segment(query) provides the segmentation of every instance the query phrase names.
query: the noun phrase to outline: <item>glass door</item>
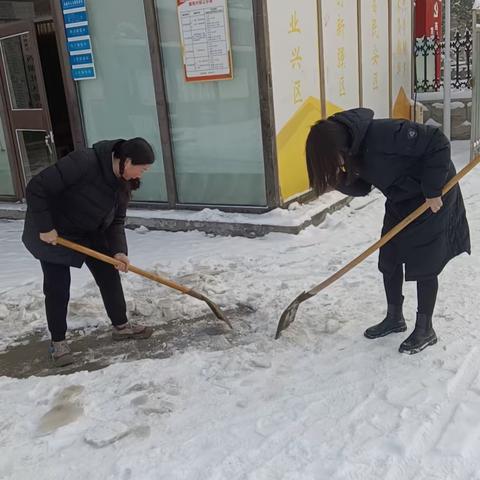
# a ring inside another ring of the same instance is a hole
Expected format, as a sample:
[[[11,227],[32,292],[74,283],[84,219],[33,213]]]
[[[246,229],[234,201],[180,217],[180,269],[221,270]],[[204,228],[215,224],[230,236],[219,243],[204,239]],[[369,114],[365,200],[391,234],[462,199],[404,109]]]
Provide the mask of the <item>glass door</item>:
[[[0,26],[0,74],[2,78],[2,85],[7,107],[7,114],[19,168],[25,184],[35,175],[56,161],[54,142],[39,55],[34,24],[30,22],[16,22]]]

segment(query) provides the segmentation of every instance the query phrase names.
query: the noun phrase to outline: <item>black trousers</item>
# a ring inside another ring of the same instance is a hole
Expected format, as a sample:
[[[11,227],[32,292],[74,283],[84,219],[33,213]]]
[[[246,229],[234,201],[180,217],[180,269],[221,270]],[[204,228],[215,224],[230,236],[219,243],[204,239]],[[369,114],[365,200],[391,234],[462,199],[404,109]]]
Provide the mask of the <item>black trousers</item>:
[[[61,341],[65,339],[67,328],[67,313],[70,296],[70,289],[71,279],[69,266],[41,261],[44,278],[43,289],[45,297],[45,304],[48,327],[53,341]],[[87,257],[85,262],[92,274],[99,288],[107,314],[113,325],[121,325],[127,322],[126,304],[119,273],[113,266],[92,258]]]
[[[417,310],[419,314],[433,315],[438,289],[438,277],[434,277],[430,279],[417,282]],[[402,289],[404,276],[403,265],[399,264],[391,276],[384,276],[384,285],[388,304],[397,305],[401,305],[403,301]]]

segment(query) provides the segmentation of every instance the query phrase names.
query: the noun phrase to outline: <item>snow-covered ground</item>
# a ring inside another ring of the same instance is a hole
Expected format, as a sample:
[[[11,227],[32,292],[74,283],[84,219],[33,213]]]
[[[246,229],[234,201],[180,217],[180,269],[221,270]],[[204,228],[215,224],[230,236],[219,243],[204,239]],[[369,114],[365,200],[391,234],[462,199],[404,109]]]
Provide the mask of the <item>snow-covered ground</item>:
[[[316,480],[344,479],[421,480],[480,480],[480,332],[478,284],[480,261],[477,248],[480,228],[480,171],[475,171],[462,183],[472,234],[473,256],[461,256],[450,263],[443,274],[435,318],[439,344],[411,357],[398,354],[398,346],[408,334],[396,334],[373,342],[363,337],[363,329],[383,318],[385,306],[375,255],[299,309],[297,320],[278,341],[272,339],[281,313],[297,294],[323,280],[377,240],[383,213],[383,200],[377,192],[328,217],[319,228],[310,228],[297,236],[274,234],[258,239],[210,237],[201,233],[128,232],[132,264],[165,273],[206,293],[226,308],[242,303],[253,306],[257,312],[243,321],[241,342],[230,342],[227,334],[222,351],[188,349],[167,359],[119,363],[100,371],[22,380],[0,377],[0,479],[75,479]],[[44,327],[40,268],[20,246],[21,222],[0,223],[0,295],[1,349],[25,332]],[[123,278],[130,311],[144,316],[147,323],[158,325],[172,318],[207,313],[204,305],[129,274]],[[94,328],[106,322],[94,285],[86,270],[75,271],[70,326]],[[415,287],[406,285],[406,314],[411,331],[415,313]],[[455,161],[460,166],[467,161],[468,143],[455,142]]]

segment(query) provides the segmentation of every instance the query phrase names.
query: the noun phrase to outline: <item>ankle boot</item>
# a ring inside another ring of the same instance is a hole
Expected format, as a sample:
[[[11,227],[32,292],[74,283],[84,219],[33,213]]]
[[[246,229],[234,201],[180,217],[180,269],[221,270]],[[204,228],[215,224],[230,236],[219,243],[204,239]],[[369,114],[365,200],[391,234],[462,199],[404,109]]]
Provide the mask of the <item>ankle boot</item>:
[[[437,343],[437,337],[432,325],[432,316],[424,314],[417,313],[417,316],[415,328],[411,335],[401,344],[399,350],[401,353],[412,354],[418,353],[429,346],[433,345]]]
[[[372,339],[380,338],[392,333],[404,332],[408,329],[403,314],[403,297],[401,305],[394,305],[390,304],[388,305],[387,314],[383,321],[367,329],[364,333],[365,337]]]

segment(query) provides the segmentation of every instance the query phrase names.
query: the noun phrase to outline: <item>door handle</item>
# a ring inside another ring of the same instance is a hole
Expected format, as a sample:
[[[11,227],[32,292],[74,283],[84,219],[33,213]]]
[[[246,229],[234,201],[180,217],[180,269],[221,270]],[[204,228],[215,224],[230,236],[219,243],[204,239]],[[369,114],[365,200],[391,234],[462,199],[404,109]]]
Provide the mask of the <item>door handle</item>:
[[[45,143],[47,148],[50,155],[53,155],[53,150],[52,148],[54,140],[53,132],[51,131],[49,131],[45,136]]]

